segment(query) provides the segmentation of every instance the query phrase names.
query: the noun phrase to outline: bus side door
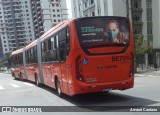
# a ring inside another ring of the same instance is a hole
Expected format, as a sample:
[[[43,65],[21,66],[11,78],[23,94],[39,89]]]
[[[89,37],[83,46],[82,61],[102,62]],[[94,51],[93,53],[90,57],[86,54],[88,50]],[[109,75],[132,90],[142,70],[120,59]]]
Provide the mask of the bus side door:
[[[69,94],[68,83],[68,78],[66,70],[66,63],[65,65],[66,57],[66,41],[64,40],[60,41],[59,42],[59,56],[60,60],[61,72],[61,78],[63,86],[63,89],[62,89],[64,93]]]

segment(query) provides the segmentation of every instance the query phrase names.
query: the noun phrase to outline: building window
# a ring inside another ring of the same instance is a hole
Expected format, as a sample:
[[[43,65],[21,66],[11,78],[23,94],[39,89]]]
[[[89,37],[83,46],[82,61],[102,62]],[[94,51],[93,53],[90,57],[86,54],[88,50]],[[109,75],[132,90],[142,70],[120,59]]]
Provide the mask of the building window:
[[[132,3],[132,7],[135,8],[141,8],[141,0],[134,0]]]
[[[153,47],[153,41],[149,41],[149,47]]]
[[[147,20],[148,22],[152,21],[152,15],[151,14],[147,14]]]
[[[95,12],[93,10],[91,13],[91,16],[95,16]]]
[[[98,8],[98,15],[101,15],[101,8]]]
[[[150,34],[148,35],[152,34],[152,28],[147,28],[147,34]]]
[[[90,0],[90,5],[94,4],[94,0]]]
[[[142,34],[142,29],[140,28],[134,28],[133,31],[135,35],[140,34]]]
[[[152,8],[152,1],[151,0],[147,0],[146,5],[147,3],[147,8]]]
[[[133,21],[137,21],[136,22],[138,21],[142,21],[142,15],[140,14],[133,14]]]
[[[85,2],[84,5],[84,9],[87,8],[87,2]]]
[[[79,11],[81,11],[81,3],[79,6]]]
[[[74,12],[76,15],[77,11],[76,6],[74,9]]]

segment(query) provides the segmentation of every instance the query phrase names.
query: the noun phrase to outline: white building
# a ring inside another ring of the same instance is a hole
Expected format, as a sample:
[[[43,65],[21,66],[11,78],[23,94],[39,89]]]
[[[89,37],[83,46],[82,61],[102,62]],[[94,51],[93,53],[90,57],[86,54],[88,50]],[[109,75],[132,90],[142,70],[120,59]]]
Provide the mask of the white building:
[[[120,0],[72,0],[72,9],[73,13],[72,13],[74,18],[84,17],[95,16],[114,16],[112,15],[117,16],[125,16],[127,15],[126,10],[126,4],[124,4],[124,1]]]
[[[35,38],[39,38],[42,34],[48,30],[53,26],[54,26],[58,23],[63,21],[64,20],[68,19],[68,15],[67,8],[66,0],[31,0],[32,11],[33,15],[34,24],[35,32],[35,36],[36,34]]]
[[[0,0],[0,24],[1,22],[0,29],[0,37],[2,44],[3,49],[3,53],[5,53],[10,52],[19,48],[22,47],[28,43],[33,40],[35,35],[34,35],[33,21],[31,12],[30,1],[26,0]]]
[[[153,32],[153,36],[152,38],[153,42],[154,56],[154,60],[155,60],[158,67],[160,67],[160,0],[152,0],[152,7],[151,5],[152,9],[152,20]]]
[[[160,66],[160,24],[159,26],[160,20],[160,0],[72,0],[72,14],[74,18],[84,17],[95,16],[127,16],[129,11],[129,15],[131,22],[132,20],[133,28],[133,32],[135,36],[141,34],[144,36],[144,40],[148,42],[148,46],[154,49],[153,50],[153,51],[148,54],[145,54],[144,59],[142,59],[142,62],[139,62],[147,65],[156,64],[159,68]],[[128,2],[128,7],[127,5]],[[131,12],[132,10],[132,14]]]

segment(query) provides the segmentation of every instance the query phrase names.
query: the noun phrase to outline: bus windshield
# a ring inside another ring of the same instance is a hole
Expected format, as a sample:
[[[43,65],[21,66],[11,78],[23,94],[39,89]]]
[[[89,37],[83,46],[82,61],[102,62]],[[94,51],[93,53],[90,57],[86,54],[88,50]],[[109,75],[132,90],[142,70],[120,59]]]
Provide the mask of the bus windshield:
[[[95,18],[79,19],[75,20],[75,23],[78,37],[81,47],[89,48],[89,47],[93,48],[99,46],[97,47],[115,46],[127,44],[128,46],[129,42],[129,37],[130,39],[129,32],[129,20],[126,18],[120,18],[116,17],[118,18]]]

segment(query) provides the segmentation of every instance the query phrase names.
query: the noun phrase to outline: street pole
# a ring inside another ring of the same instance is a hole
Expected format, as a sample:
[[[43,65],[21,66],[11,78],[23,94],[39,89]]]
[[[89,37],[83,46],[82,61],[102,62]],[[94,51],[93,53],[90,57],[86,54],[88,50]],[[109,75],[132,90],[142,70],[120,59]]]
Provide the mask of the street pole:
[[[126,0],[126,8],[127,16],[129,19],[129,2],[130,1]]]
[[[126,0],[126,13],[127,13],[127,16],[129,18],[132,25],[132,28],[133,28],[133,21],[132,20],[133,20],[133,12],[132,12],[132,8],[134,8],[132,7],[132,0]],[[135,54],[136,53],[134,49],[134,71],[137,72],[137,67],[136,67],[137,65],[136,65],[136,57]],[[133,38],[134,39],[134,48],[135,48],[135,39]],[[130,6],[129,6],[129,2],[130,2]],[[133,32],[133,29],[132,29],[132,32]],[[130,7],[131,6],[131,8]],[[134,37],[134,36],[133,36]]]
[[[136,58],[135,45],[135,39],[133,34],[134,46],[134,71],[137,72],[137,63],[135,62],[137,62]],[[132,0],[130,0],[131,9],[130,7],[131,15],[131,19],[130,20],[132,23],[132,33],[133,31],[133,25],[134,27],[133,22],[133,12],[132,8],[133,10]],[[129,0],[127,0],[127,1],[128,1]],[[128,4],[129,6],[129,3]]]

